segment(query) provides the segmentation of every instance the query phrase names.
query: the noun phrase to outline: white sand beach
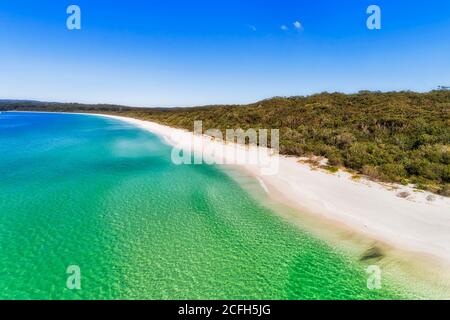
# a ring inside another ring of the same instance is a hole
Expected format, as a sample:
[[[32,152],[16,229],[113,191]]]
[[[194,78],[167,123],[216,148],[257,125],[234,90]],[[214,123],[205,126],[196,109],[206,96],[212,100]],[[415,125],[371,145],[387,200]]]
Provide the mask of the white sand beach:
[[[403,250],[431,255],[450,263],[450,199],[426,192],[420,192],[408,187],[397,185],[384,185],[364,179],[353,180],[350,173],[341,171],[334,174],[320,170],[313,170],[309,165],[300,163],[298,158],[274,155],[272,160],[277,161],[278,173],[273,175],[264,175],[260,164],[242,164],[241,166],[259,180],[263,188],[270,196],[281,195],[283,201],[291,206],[310,213],[319,218],[328,219],[339,223],[361,234]],[[194,152],[201,148],[215,151],[226,158],[235,157],[236,149],[239,156],[245,157],[258,151],[256,147],[248,147],[215,141],[204,135],[195,135],[190,132],[136,119],[118,116],[100,115],[128,122],[160,136],[171,145],[186,149],[194,145]],[[402,192],[408,192],[406,198],[398,196]]]

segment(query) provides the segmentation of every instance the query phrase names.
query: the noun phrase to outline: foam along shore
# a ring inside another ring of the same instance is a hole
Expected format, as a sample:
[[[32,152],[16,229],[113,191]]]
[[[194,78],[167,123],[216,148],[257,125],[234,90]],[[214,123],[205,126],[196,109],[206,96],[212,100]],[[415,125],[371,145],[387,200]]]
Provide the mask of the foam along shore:
[[[312,170],[310,166],[299,162],[299,158],[276,155],[270,155],[272,163],[265,163],[244,162],[239,165],[256,178],[270,196],[279,195],[291,206],[319,217],[326,218],[344,225],[354,231],[397,248],[414,252],[429,254],[450,263],[450,199],[425,192],[419,192],[409,187],[396,185],[389,187],[364,179],[353,180],[351,174],[342,171],[333,174],[320,170]],[[146,121],[125,117],[99,114],[97,115],[125,121],[160,136],[169,144],[186,150],[193,148],[194,153],[209,149],[209,154],[215,154],[233,161],[231,158],[247,159],[251,158],[250,153],[267,154],[266,150],[256,150],[259,148],[220,142],[205,135],[195,135],[190,132]],[[267,167],[272,171],[276,168],[275,174],[268,174]]]

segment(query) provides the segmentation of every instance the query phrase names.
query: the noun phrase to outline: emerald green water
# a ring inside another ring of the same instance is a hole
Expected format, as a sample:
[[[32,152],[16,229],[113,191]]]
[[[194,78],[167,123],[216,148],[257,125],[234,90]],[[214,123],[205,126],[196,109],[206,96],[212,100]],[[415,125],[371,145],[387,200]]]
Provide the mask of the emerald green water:
[[[291,225],[253,199],[232,179],[218,168],[207,166],[173,165],[170,160],[171,148],[154,135],[118,121],[94,116],[26,113],[3,113],[0,117],[0,299],[185,299],[362,299],[403,298],[405,293],[384,280],[382,290],[367,290],[366,266],[343,254],[298,228]],[[66,286],[68,265],[79,265],[81,272],[81,290],[69,290]]]

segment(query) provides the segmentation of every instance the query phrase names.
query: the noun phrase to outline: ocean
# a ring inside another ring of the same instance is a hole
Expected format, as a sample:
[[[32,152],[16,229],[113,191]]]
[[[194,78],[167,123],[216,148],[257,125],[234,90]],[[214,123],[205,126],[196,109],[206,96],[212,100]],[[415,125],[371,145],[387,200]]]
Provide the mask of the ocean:
[[[9,112],[0,114],[0,299],[384,299],[408,297],[409,293],[383,278],[381,290],[368,290],[366,265],[288,221],[256,199],[220,167],[205,165],[176,165],[171,162],[171,148],[155,135],[119,120],[87,115]],[[77,279],[80,289],[68,285],[74,265],[79,271]]]

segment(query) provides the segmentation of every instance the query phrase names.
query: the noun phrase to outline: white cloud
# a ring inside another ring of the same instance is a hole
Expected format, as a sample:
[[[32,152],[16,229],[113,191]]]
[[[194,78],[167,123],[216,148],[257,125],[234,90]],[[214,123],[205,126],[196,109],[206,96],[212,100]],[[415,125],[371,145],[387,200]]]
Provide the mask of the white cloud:
[[[303,30],[303,26],[302,25],[299,21],[295,21],[293,24],[294,28],[297,30]]]
[[[290,29],[286,26],[286,25],[282,25],[281,28],[281,30],[286,31]]]
[[[251,30],[254,32],[258,31],[257,30],[257,28],[253,25],[248,25],[248,26],[250,29]]]

